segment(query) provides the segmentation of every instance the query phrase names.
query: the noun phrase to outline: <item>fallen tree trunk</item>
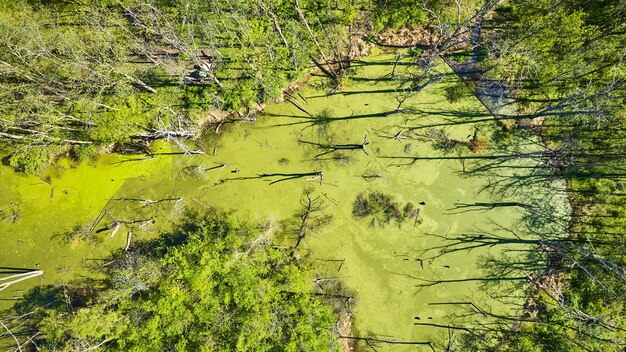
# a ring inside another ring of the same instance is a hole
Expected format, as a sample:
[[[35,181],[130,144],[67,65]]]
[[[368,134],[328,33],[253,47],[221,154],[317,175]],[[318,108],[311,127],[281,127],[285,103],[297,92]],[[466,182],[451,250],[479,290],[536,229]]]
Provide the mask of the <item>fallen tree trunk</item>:
[[[132,236],[132,232],[129,231],[127,235],[127,241],[126,246],[124,250],[124,251],[128,251],[129,247],[130,248]]]
[[[16,283],[38,276],[42,275],[44,272],[43,270],[35,270],[37,271],[32,271],[25,273],[17,274],[9,276],[4,278],[0,278],[0,281],[13,280],[11,281],[0,284],[0,291],[1,291]]]

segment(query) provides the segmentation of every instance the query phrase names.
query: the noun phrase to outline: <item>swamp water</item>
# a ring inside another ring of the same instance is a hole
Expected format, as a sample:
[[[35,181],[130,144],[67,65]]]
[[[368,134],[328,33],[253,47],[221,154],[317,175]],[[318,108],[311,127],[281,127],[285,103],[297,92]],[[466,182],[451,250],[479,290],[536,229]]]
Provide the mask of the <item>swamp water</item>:
[[[504,315],[518,314],[524,302],[523,284],[533,268],[501,265],[524,255],[528,246],[513,241],[518,238],[534,238],[543,231],[559,232],[566,225],[568,210],[562,183],[533,175],[540,162],[532,156],[543,149],[534,139],[522,137],[496,142],[489,151],[474,154],[466,148],[444,151],[440,130],[450,139],[469,141],[477,128],[486,137],[496,130],[486,109],[468,91],[453,104],[446,97],[446,89],[461,82],[446,66],[439,66],[443,79],[406,99],[400,113],[394,113],[401,95],[392,76],[395,56],[376,54],[354,63],[355,73],[346,87],[329,97],[322,77],[315,77],[288,102],[269,106],[257,121],[223,124],[221,137],[204,141],[205,155],[176,155],[166,143],[158,145],[154,158],[107,155],[73,168],[61,162],[50,182],[17,174],[5,167],[0,168],[0,210],[19,216],[0,222],[0,264],[3,278],[21,268],[44,270],[44,274],[13,285],[0,292],[0,308],[7,309],[35,286],[67,283],[82,276],[95,275],[87,268],[105,264],[110,251],[125,248],[128,230],[133,232],[133,242],[170,228],[170,222],[186,208],[200,208],[205,205],[231,209],[274,224],[291,217],[300,207],[304,189],[324,203],[325,213],[333,215],[332,223],[302,241],[301,252],[308,251],[324,268],[324,275],[338,277],[356,294],[353,335],[365,336],[371,333],[384,340],[431,341],[442,347],[449,341],[447,325],[472,327],[489,322],[489,313]],[[382,226],[352,216],[353,203],[359,193],[376,190],[394,196],[401,205],[411,201],[420,209],[419,220]],[[95,234],[96,242],[76,242],[64,236],[83,224],[89,226],[100,216],[100,228],[116,220],[125,222],[112,238],[110,230]],[[384,344],[382,350],[431,350],[426,346]],[[397,68],[400,74],[411,65],[401,61]],[[293,245],[297,239],[283,238]],[[366,137],[368,144],[360,148]]]

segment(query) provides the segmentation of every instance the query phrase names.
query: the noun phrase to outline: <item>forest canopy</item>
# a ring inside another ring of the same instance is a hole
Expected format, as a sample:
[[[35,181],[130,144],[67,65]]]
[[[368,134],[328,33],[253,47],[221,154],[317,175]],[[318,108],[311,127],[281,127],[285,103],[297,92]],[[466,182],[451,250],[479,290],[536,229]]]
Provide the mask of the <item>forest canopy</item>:
[[[304,260],[295,260],[288,251],[275,247],[260,225],[238,218],[233,214],[212,209],[200,214],[196,213],[187,215],[174,231],[155,240],[141,245],[131,252],[118,254],[113,265],[107,267],[105,279],[97,283],[97,291],[80,290],[85,296],[76,295],[72,300],[76,304],[71,308],[63,304],[39,310],[37,328],[41,334],[37,342],[38,350],[86,350],[96,348],[131,351],[160,350],[195,351],[208,350],[231,351],[315,351],[339,349],[334,328],[338,318],[331,307],[314,294],[309,263]],[[78,287],[95,283],[80,283]]]

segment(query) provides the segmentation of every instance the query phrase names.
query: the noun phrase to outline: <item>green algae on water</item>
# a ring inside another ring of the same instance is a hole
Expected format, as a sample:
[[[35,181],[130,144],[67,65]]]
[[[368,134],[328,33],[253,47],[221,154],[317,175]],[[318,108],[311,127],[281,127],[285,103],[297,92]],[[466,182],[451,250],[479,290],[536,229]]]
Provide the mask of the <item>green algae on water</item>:
[[[295,104],[286,102],[269,106],[255,122],[230,123],[219,138],[205,141],[212,151],[206,155],[161,156],[152,160],[115,156],[104,157],[99,163],[66,170],[49,184],[37,178],[18,175],[3,167],[0,171],[3,182],[0,210],[19,204],[20,220],[0,223],[0,235],[6,247],[0,258],[6,266],[30,268],[37,264],[46,274],[1,293],[5,298],[19,297],[36,285],[65,283],[89,273],[94,263],[101,266],[111,251],[125,248],[127,231],[137,231],[139,239],[166,228],[185,208],[209,206],[235,210],[268,223],[268,230],[298,214],[304,189],[323,204],[325,214],[332,214],[332,222],[303,238],[300,247],[311,251],[313,258],[325,263],[340,261],[343,265],[325,269],[358,295],[358,304],[351,307],[355,320],[353,335],[373,333],[404,341],[448,342],[448,331],[437,326],[476,326],[488,319],[461,302],[471,302],[490,314],[517,315],[523,302],[524,271],[499,273],[495,264],[514,259],[527,248],[504,239],[532,235],[548,226],[557,234],[562,223],[537,216],[536,209],[565,221],[568,211],[562,183],[545,181],[528,183],[523,176],[541,161],[516,156],[539,148],[532,138],[515,138],[474,154],[469,148],[439,149],[433,135],[470,143],[478,127],[484,138],[493,127],[488,113],[476,98],[468,96],[449,102],[445,93],[461,82],[443,63],[437,67],[444,79],[409,97],[400,112],[396,111],[397,82],[390,77],[395,59],[392,55],[376,54],[353,63],[355,73],[341,91],[328,95],[323,77],[315,77],[299,93]],[[353,205],[359,194],[392,194],[396,210],[409,219],[401,226],[370,226],[370,222],[355,218]],[[102,227],[120,220],[125,225],[111,238],[112,229],[94,235],[97,241],[67,245],[54,236],[91,223],[104,211]],[[505,202],[533,203],[533,208],[496,206]],[[416,349],[399,345],[380,348],[397,351]],[[295,245],[296,236],[284,236],[284,244]],[[487,246],[475,245],[487,238],[495,244]],[[476,204],[493,204],[491,208]]]

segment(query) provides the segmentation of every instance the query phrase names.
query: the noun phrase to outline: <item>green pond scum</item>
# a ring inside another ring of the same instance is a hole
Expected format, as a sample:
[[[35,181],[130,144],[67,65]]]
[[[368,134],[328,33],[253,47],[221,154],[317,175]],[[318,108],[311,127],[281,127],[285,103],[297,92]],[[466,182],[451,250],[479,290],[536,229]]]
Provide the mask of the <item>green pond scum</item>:
[[[1,167],[0,214],[0,264],[10,276],[11,268],[43,270],[43,274],[0,290],[0,308],[8,309],[35,286],[68,284],[83,277],[98,276],[98,267],[106,264],[112,253],[163,231],[187,208],[200,209],[206,206],[228,209],[278,227],[301,209],[304,192],[315,200],[328,223],[302,238],[283,236],[278,240],[290,246],[301,240],[299,250],[319,262],[319,272],[338,278],[357,295],[352,307],[353,336],[373,336],[390,341],[432,341],[435,346],[445,346],[449,338],[447,326],[478,327],[489,323],[494,316],[519,313],[525,302],[525,284],[534,267],[507,267],[507,259],[525,256],[530,245],[518,239],[535,239],[541,231],[565,232],[569,211],[562,181],[531,176],[532,167],[541,162],[533,154],[542,150],[541,143],[522,134],[506,140],[492,138],[499,131],[486,109],[470,94],[463,94],[461,99],[446,99],[446,95],[468,89],[442,61],[436,69],[442,78],[419,92],[412,92],[398,111],[398,95],[406,94],[392,76],[396,56],[378,52],[353,63],[354,72],[341,90],[329,95],[325,77],[316,76],[285,102],[268,106],[255,120],[223,124],[219,136],[205,139],[206,155],[167,154],[178,146],[162,143],[154,145],[155,156],[105,155],[77,166],[60,159],[49,179],[17,174],[8,167]],[[355,200],[362,194],[389,195],[404,219],[373,227],[370,220],[353,216]],[[380,351],[431,350],[428,345],[380,344]],[[483,148],[469,148],[479,137]],[[398,75],[410,65],[398,65]]]

